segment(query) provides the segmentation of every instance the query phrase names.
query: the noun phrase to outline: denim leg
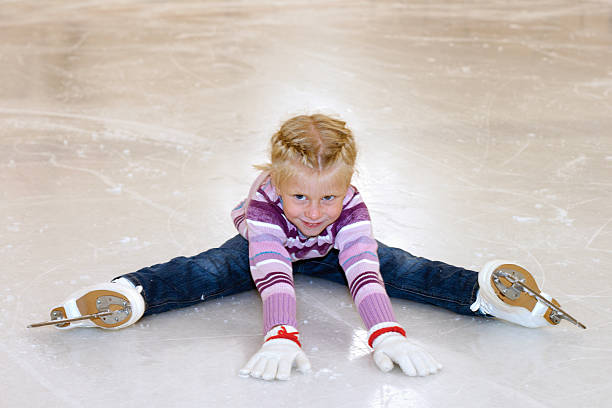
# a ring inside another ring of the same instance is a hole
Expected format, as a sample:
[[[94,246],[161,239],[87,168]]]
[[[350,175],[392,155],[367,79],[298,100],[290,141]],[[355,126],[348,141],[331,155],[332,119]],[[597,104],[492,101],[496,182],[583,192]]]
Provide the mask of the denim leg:
[[[439,306],[457,313],[467,315],[479,315],[470,310],[470,306],[475,302],[478,289],[478,273],[476,272],[437,261],[433,261],[420,257],[416,257],[405,251],[398,248],[389,247],[379,242],[378,250],[381,272],[387,291],[390,296]]]
[[[381,274],[385,283],[386,290],[390,297],[405,299],[439,306],[460,314],[477,315],[468,308],[476,299],[478,287],[478,273],[473,271],[420,257],[416,257],[405,251],[398,248],[392,248],[378,242],[378,252]],[[325,257],[307,260],[294,263],[294,272],[346,284],[346,279],[343,271],[338,262],[338,250],[332,250]]]
[[[238,234],[218,248],[214,248],[192,257],[177,257],[166,263],[151,266],[123,276],[135,284],[143,287],[142,294],[145,300],[146,308],[145,315],[163,312],[196,304],[202,301],[245,291],[255,289],[250,272],[248,254],[248,241]]]

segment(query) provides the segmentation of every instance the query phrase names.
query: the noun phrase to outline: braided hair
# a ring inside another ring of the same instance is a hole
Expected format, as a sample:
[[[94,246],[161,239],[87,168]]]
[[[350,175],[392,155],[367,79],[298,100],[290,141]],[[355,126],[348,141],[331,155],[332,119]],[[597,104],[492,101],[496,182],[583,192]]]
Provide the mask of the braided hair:
[[[274,184],[278,186],[287,178],[296,175],[296,164],[300,165],[317,172],[322,172],[334,168],[341,170],[348,185],[354,171],[357,151],[352,131],[346,127],[346,122],[321,114],[295,116],[283,123],[280,128],[272,137],[270,143],[270,163],[254,167],[271,173]]]

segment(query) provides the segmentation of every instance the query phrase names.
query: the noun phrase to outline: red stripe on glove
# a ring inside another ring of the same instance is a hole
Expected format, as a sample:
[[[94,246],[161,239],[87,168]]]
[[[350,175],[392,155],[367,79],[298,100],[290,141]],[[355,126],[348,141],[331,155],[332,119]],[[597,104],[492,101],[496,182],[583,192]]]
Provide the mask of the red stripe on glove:
[[[385,333],[392,332],[396,332],[404,336],[405,338],[406,334],[406,333],[404,329],[398,326],[394,326],[392,327],[388,327],[377,330],[371,335],[368,341],[369,346],[373,348],[373,343],[376,338]]]
[[[272,336],[268,338],[268,339],[264,341],[266,342],[273,339],[282,338],[287,339],[293,341],[301,348],[301,344],[298,339],[298,336],[299,332],[293,332],[289,333],[285,327],[283,326],[282,325],[280,329],[275,336]]]

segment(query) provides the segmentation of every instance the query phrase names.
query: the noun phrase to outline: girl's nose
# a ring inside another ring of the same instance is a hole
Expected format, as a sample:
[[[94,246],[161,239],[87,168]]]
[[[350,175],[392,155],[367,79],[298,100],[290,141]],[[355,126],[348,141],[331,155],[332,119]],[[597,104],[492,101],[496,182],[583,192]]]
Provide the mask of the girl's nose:
[[[318,204],[314,203],[309,206],[309,207],[306,212],[307,217],[312,221],[316,221],[320,218],[321,212]]]

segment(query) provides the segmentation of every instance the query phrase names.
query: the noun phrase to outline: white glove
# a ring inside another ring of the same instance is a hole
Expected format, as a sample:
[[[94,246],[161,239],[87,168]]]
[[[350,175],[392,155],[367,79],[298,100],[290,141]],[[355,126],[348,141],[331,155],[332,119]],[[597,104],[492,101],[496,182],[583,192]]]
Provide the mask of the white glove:
[[[298,371],[303,372],[309,371],[311,367],[308,359],[299,344],[298,336],[299,334],[296,329],[290,326],[276,326],[266,334],[263,346],[260,349],[248,362],[245,367],[240,370],[240,376],[249,376],[266,380],[288,380],[293,366],[297,365]]]
[[[408,341],[404,335],[397,332],[387,332],[375,338],[372,344],[374,350],[373,357],[376,364],[384,373],[393,370],[394,364],[398,364],[404,373],[409,376],[425,376],[436,373],[443,367],[429,353],[420,347]]]

